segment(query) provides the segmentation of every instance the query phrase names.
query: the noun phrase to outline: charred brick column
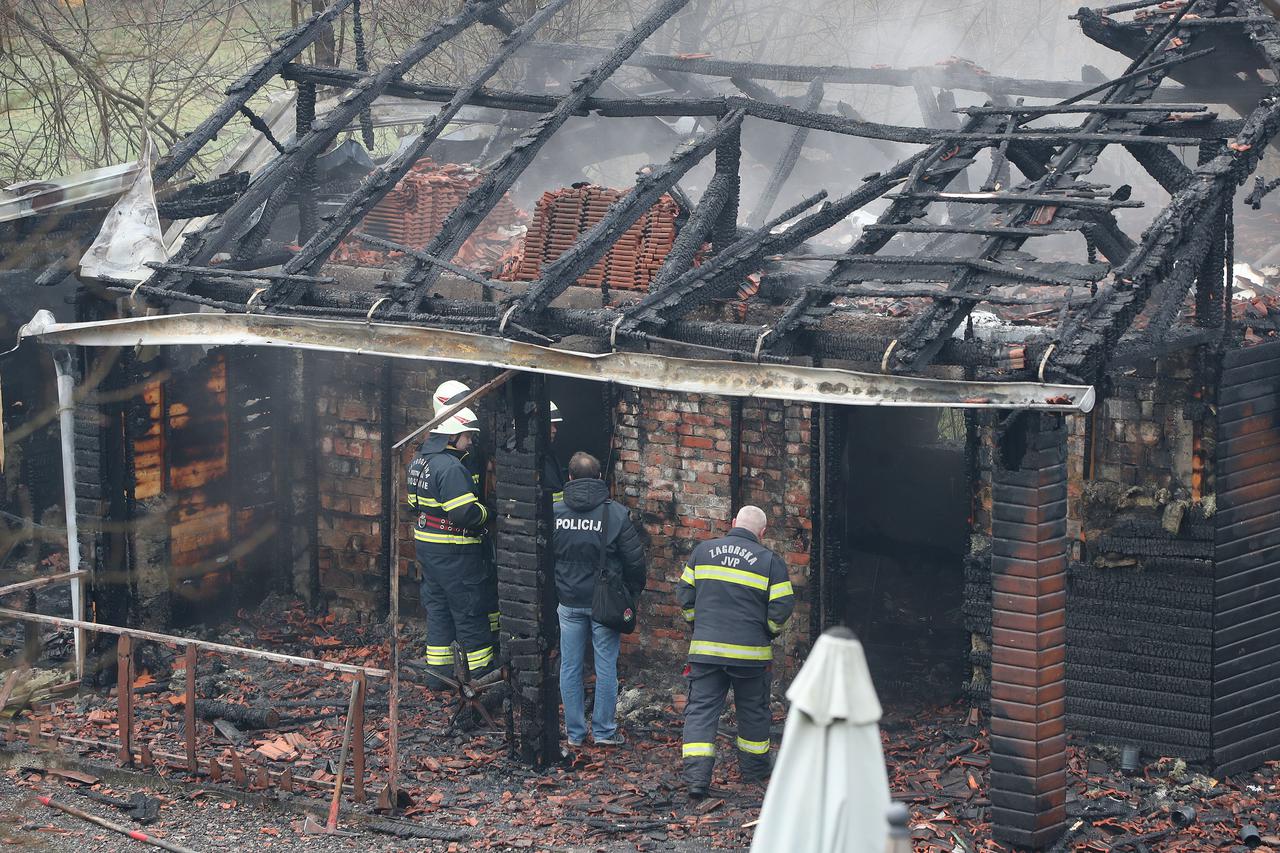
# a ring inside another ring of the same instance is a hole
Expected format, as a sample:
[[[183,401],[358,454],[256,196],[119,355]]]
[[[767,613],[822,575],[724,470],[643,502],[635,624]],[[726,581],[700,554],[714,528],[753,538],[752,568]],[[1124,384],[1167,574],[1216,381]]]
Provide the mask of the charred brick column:
[[[551,537],[551,496],[541,487],[542,457],[549,444],[546,389],[542,378],[524,373],[510,381],[505,388],[505,405],[499,409],[496,463],[496,492],[497,520],[496,549],[503,655],[512,672],[514,720],[518,753],[524,761],[544,767],[558,758],[559,723],[558,673],[551,660],[557,626],[550,545]]]
[[[1001,442],[1001,459],[994,470],[992,560],[991,798],[993,809],[993,835],[997,840],[1033,848],[1044,847],[1061,833],[1065,820],[1066,753],[1065,726],[1065,585],[1068,554],[1066,432],[1061,416],[1027,413],[1015,416]]]

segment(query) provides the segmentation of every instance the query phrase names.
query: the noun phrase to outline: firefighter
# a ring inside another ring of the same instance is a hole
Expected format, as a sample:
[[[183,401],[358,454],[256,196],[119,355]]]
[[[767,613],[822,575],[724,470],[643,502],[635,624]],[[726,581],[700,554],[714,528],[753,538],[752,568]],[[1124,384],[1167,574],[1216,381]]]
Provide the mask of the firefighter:
[[[487,558],[486,529],[489,512],[480,498],[478,486],[463,460],[478,433],[475,413],[465,407],[435,427],[408,469],[408,504],[417,514],[415,528],[416,552],[423,574],[421,595],[427,619],[426,662],[431,670],[453,677],[452,643],[457,640],[465,653],[468,670],[474,676],[494,667],[496,656],[489,615],[489,591],[492,563]]]
[[[550,441],[544,459],[543,484],[545,489],[551,492],[553,503],[562,501],[564,497],[565,479],[565,474],[553,447],[558,431],[558,424],[563,423],[563,418],[558,407],[554,401],[549,401],[549,431]]]
[[[736,742],[740,770],[744,779],[763,780],[770,773],[770,682],[771,640],[779,635],[795,604],[785,561],[760,542],[767,520],[759,506],[742,506],[727,536],[699,544],[690,556],[676,589],[685,620],[694,627],[689,652],[689,689],[683,733],[684,778],[691,798],[706,797],[710,786],[715,759],[718,724],[729,689],[733,688],[738,727]]]
[[[496,565],[491,538],[486,543],[486,559],[489,575],[486,592],[487,612],[491,631],[496,644],[500,618],[497,588]],[[445,380],[433,392],[433,413],[438,416],[452,406],[456,405],[470,393],[471,389],[465,384],[456,380]],[[471,448],[463,454],[462,460],[469,470],[474,485],[482,503],[486,503],[485,486],[486,463],[479,449],[473,441]]]

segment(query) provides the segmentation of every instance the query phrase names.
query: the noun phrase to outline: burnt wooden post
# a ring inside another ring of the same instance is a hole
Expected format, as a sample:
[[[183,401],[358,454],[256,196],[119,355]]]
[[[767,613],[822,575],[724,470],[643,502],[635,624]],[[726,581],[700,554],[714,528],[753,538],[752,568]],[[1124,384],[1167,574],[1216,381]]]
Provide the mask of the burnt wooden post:
[[[551,662],[556,626],[551,554],[551,495],[542,488],[542,459],[549,445],[546,390],[542,377],[520,373],[508,383],[500,411],[496,466],[500,474],[496,488],[497,520],[496,547],[503,656],[511,669],[516,743],[520,759],[542,767],[558,759],[558,673]]]
[[[133,731],[133,651],[132,638],[127,635],[119,635],[117,645],[117,722],[120,740],[119,760],[122,764],[129,765],[133,763],[132,737]]]
[[[188,644],[185,649],[185,680],[184,689],[185,693],[184,714],[185,736],[185,749],[188,772],[193,776],[198,773],[196,715],[195,706],[196,702],[195,689],[196,680],[197,650],[194,645]]]
[[[365,765],[365,707],[367,695],[367,681],[364,673],[360,672],[355,677],[357,688],[357,695],[352,725],[353,731],[352,781],[354,802],[362,803],[366,800],[364,783]]]
[[[739,210],[741,147],[741,126],[726,138],[716,147],[715,164],[715,173],[730,186],[729,195],[722,207],[716,223],[712,230],[713,250],[718,253],[737,240],[737,223]]]
[[[1000,841],[1033,848],[1045,847],[1062,833],[1065,821],[1066,753],[1065,720],[1065,585],[1068,548],[1066,525],[1067,499],[1066,431],[1062,416],[1027,413],[1015,416],[1001,442],[1000,461],[993,475],[992,566],[991,789],[993,836]]]

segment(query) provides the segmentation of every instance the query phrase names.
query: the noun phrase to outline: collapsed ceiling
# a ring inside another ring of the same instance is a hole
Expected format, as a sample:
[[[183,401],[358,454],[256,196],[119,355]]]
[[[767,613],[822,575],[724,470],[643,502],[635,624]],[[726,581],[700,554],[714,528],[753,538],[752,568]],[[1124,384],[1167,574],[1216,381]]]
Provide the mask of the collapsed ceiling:
[[[183,245],[143,283],[106,281],[110,288],[164,306],[185,302],[235,312],[410,324],[555,346],[567,336],[594,351],[694,347],[699,357],[781,363],[800,357],[878,363],[883,372],[920,376],[934,364],[964,364],[979,378],[1092,383],[1124,347],[1147,350],[1223,341],[1231,323],[1232,200],[1280,129],[1280,105],[1273,96],[1280,69],[1280,22],[1257,0],[1136,1],[1076,14],[1084,34],[1132,59],[1124,74],[1092,84],[1001,78],[960,63],[908,70],[775,65],[641,53],[644,42],[690,0],[662,0],[612,49],[535,41],[535,35],[571,0],[553,0],[521,22],[502,12],[507,0],[472,0],[424,34],[395,61],[372,72],[299,64],[301,51],[340,14],[360,12],[352,0],[338,1],[282,38],[275,50],[231,88],[226,102],[155,164],[157,184],[179,179],[195,155],[237,114],[245,114],[278,152],[228,195],[226,175],[209,182],[218,195],[211,216],[188,227]],[[454,263],[465,244],[567,122],[586,115],[697,120],[698,132],[678,144],[667,161],[641,170],[633,187],[525,283],[515,287]],[[480,107],[537,116],[509,139],[421,249],[362,234],[361,224],[430,151],[463,110]],[[644,294],[621,304],[578,308],[561,298],[662,198],[681,201],[681,226]],[[323,218],[317,204],[317,160],[354,126],[372,140],[371,109],[390,98],[442,103],[420,128]],[[776,205],[813,130],[876,141],[915,152],[877,174],[836,183],[781,212]],[[479,23],[503,32],[501,47],[466,83],[456,86],[407,83],[405,74],[464,30]],[[866,121],[840,102],[829,108],[825,87],[848,84],[913,87],[936,127],[912,127]],[[1091,176],[1109,148],[1128,153],[1169,197],[1140,235],[1126,232],[1116,213],[1159,203]],[[740,211],[745,120],[783,125],[790,135],[752,211]],[[556,94],[494,90],[485,86],[514,57],[587,63],[588,70]],[[325,264],[345,239],[396,251],[406,264],[374,288],[342,285]],[[246,103],[277,74],[297,84],[297,133],[282,144]],[[974,330],[974,308],[982,306],[1037,306],[1042,320],[993,337]],[[746,317],[725,318],[712,309],[760,273],[764,279]],[[634,95],[610,80],[624,66],[652,74],[662,91]],[[695,204],[678,183],[705,159],[715,168]],[[289,210],[296,211],[298,248],[270,241],[271,226]],[[888,297],[905,307],[887,324],[864,309]],[[986,93],[986,105],[956,108],[952,89]],[[857,214],[868,220],[851,241],[828,240]],[[802,98],[778,96],[765,83],[808,83]],[[333,108],[317,116],[317,89],[343,90]],[[210,213],[197,184],[185,188],[194,215]],[[1194,150],[1196,166],[1184,165],[1184,149]],[[1223,118],[1218,103],[1242,116]]]

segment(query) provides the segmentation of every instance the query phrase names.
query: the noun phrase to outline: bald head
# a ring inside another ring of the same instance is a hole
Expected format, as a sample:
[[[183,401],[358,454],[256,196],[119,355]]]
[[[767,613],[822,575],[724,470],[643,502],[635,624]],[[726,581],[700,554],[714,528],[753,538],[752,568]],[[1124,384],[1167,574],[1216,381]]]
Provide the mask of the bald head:
[[[735,519],[734,526],[748,530],[757,536],[761,535],[767,526],[767,517],[762,509],[753,505],[746,505],[739,510]]]

